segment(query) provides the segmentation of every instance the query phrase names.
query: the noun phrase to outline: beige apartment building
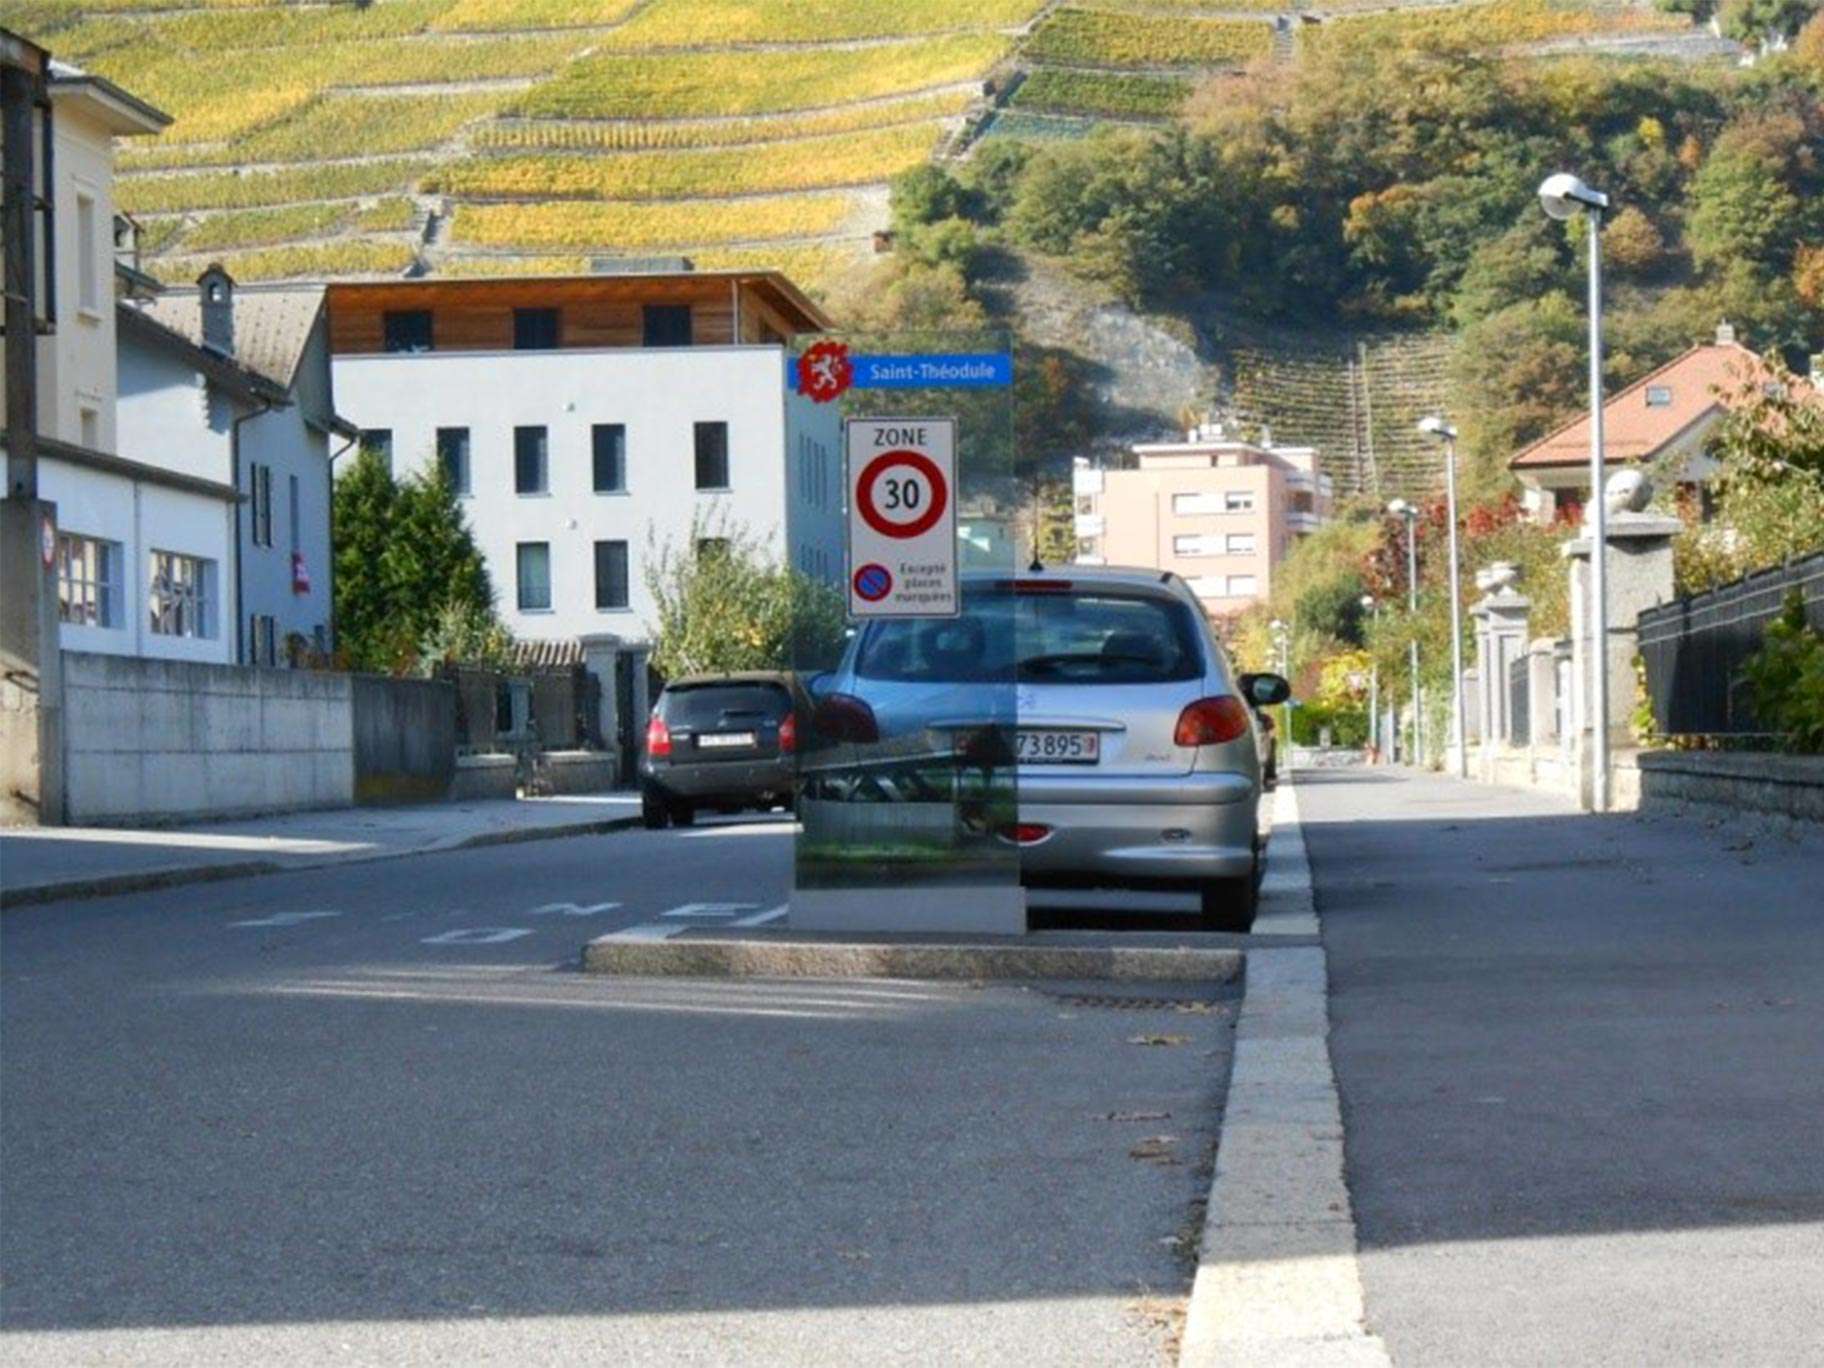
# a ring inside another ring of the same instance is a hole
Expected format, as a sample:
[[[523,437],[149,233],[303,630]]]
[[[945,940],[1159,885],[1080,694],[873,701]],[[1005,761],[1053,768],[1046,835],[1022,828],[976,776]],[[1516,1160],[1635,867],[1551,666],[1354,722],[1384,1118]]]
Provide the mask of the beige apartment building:
[[[1227,435],[1219,424],[1193,429],[1182,442],[1136,444],[1131,466],[1105,470],[1079,458],[1072,475],[1079,563],[1158,567],[1184,577],[1213,617],[1229,617],[1269,594],[1274,571],[1297,539],[1314,531],[1331,511],[1332,481],[1318,471],[1315,449],[1273,445],[1269,436],[1259,443]]]

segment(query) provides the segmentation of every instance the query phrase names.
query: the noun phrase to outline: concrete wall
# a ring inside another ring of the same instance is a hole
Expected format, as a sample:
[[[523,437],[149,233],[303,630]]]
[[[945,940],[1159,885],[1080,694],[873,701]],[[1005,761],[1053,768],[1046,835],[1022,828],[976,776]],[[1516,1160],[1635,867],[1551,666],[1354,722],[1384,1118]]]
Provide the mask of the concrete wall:
[[[63,654],[67,816],[72,824],[133,825],[343,806],[355,799],[351,678],[345,675],[204,664],[67,652]]]
[[[1694,803],[1812,822],[1824,822],[1824,757],[1745,753],[1658,751],[1638,754],[1639,806],[1648,811]]]
[[[352,728],[354,755],[354,793],[357,801],[366,804],[435,801],[448,796],[455,773],[456,698],[454,685],[442,680],[399,679],[358,674],[351,679]]]

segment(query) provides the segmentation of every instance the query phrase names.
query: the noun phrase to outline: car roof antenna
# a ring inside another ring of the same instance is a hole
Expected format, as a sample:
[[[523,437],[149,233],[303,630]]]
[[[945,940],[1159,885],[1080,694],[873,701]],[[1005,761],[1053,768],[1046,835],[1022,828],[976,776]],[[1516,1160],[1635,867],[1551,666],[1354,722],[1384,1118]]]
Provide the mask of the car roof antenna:
[[[1036,552],[1027,570],[1032,573],[1039,573],[1044,572],[1046,568]]]

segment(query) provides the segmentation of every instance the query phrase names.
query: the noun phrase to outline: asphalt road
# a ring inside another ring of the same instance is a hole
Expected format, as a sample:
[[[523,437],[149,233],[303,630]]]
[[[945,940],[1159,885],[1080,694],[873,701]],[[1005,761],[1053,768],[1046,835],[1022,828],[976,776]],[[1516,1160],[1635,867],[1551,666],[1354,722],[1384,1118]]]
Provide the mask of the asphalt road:
[[[420,1362],[1160,1363],[1164,1339],[1155,1313],[1189,1284],[1179,1237],[1206,1189],[1232,1027],[1231,1003],[1196,1011],[1091,1005],[1063,984],[1044,989],[896,983],[635,982],[584,977],[573,968],[585,938],[638,924],[760,916],[786,896],[790,840],[779,824],[734,823],[507,846],[10,911],[0,918],[0,1348],[8,1364]],[[1176,1038],[1165,1047],[1131,1043],[1147,1032]]]
[[[1301,774],[1300,802],[1331,973],[1332,1052],[1340,1088],[1369,1322],[1399,1365],[1818,1364],[1824,1356],[1824,844],[1689,821],[1585,817],[1544,796],[1384,772]]]

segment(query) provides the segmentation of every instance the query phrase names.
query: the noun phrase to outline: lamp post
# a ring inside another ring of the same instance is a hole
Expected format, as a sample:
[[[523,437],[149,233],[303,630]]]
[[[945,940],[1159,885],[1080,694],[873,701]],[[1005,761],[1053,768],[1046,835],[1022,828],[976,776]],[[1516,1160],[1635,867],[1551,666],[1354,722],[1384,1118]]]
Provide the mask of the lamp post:
[[[1378,659],[1371,654],[1371,667],[1369,683],[1370,697],[1368,740],[1371,759],[1378,759],[1380,747],[1380,727],[1378,693]],[[1362,607],[1378,625],[1379,607],[1378,602],[1372,594],[1364,594],[1360,601]]]
[[[1444,443],[1445,448],[1450,606],[1454,721],[1451,741],[1454,766],[1459,778],[1468,778],[1462,647],[1462,617],[1455,466],[1457,429],[1438,415],[1423,418],[1418,425],[1420,432]]]
[[[1592,541],[1590,607],[1592,653],[1591,714],[1592,734],[1591,808],[1599,813],[1607,810],[1609,788],[1608,643],[1606,589],[1606,518],[1603,471],[1602,300],[1600,239],[1603,218],[1610,205],[1609,197],[1565,172],[1549,176],[1539,187],[1538,196],[1546,215],[1563,222],[1583,210],[1588,222],[1589,393],[1590,403],[1590,492],[1587,516]]]
[[[1403,499],[1394,499],[1388,506],[1388,513],[1403,519],[1406,525],[1408,568],[1408,611],[1412,626],[1416,627],[1417,597],[1416,522],[1419,514],[1416,506]],[[1409,644],[1409,665],[1413,706],[1412,751],[1422,761],[1423,756],[1421,691],[1419,677],[1419,651],[1416,632]]]
[[[1290,630],[1287,624],[1279,619],[1273,619],[1267,624],[1278,655],[1279,673],[1289,681],[1291,677],[1290,660]],[[1291,753],[1291,699],[1289,694],[1282,708],[1282,722],[1284,733],[1285,756],[1289,760]]]

